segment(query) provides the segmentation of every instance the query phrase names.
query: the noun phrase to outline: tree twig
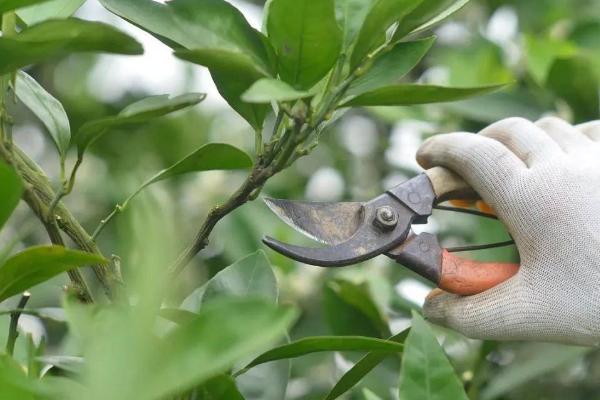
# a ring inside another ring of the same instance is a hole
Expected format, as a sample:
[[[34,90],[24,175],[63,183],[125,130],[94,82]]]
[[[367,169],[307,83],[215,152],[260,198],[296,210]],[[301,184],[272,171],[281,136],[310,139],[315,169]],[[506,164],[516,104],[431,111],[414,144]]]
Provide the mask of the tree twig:
[[[24,180],[25,185],[29,186],[31,190],[25,192],[24,199],[41,222],[47,221],[47,209],[55,197],[55,194],[48,179],[42,170],[24,153],[15,145],[12,149],[12,153],[6,150],[4,146],[0,146],[0,157],[10,164],[14,165]],[[55,220],[58,228],[67,234],[79,248],[87,252],[103,256],[101,251],[88,233],[74,217],[62,202],[58,202],[55,209]],[[93,270],[107,296],[112,297],[111,285],[120,282],[108,267],[101,265],[92,265]],[[26,194],[34,192],[35,196]]]
[[[17,311],[10,314],[10,320],[9,329],[6,347],[6,353],[11,356],[13,355],[15,346],[16,340],[18,336],[18,321],[21,315],[21,311]],[[19,301],[17,306],[17,310],[22,309],[25,307],[31,296],[29,292],[24,292]]]

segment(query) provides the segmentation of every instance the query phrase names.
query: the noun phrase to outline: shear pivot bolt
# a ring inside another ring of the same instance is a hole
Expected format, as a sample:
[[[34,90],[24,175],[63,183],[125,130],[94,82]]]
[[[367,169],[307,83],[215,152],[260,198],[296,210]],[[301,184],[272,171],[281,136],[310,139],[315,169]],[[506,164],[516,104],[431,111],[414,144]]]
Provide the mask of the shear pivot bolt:
[[[383,206],[378,208],[377,208],[375,217],[374,222],[375,226],[385,231],[393,229],[397,225],[398,221],[398,217],[395,211],[391,207],[387,206]]]

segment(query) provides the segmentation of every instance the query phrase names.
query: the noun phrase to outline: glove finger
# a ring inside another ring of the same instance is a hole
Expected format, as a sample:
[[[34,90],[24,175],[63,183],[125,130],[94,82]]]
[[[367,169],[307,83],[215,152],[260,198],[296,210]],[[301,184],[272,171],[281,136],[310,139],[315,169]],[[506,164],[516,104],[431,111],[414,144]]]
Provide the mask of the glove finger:
[[[561,119],[554,117],[547,117],[539,120],[534,124],[542,129],[561,147],[564,152],[568,153],[578,148],[589,146],[592,142],[590,138],[570,124]]]
[[[596,142],[600,142],[600,120],[597,120],[577,125],[576,128],[577,129],[592,140]]]
[[[505,189],[510,186],[510,180],[526,170],[526,165],[502,144],[493,139],[470,133],[460,132],[434,136],[426,141],[417,152],[417,160],[422,167],[429,168],[436,166],[443,166],[455,172],[461,176],[494,208],[499,212],[499,203],[505,200]]]
[[[481,131],[479,134],[496,140],[502,143],[508,148],[529,167],[536,162],[551,157],[562,152],[560,148],[545,131],[541,129],[531,122],[523,118],[518,118],[507,118],[490,125]]]
[[[423,308],[425,317],[432,322],[455,330],[469,337],[477,339],[496,340],[519,339],[527,335],[527,325],[524,320],[527,316],[522,310],[524,305],[521,298],[521,290],[518,275],[505,282],[481,294],[470,296],[461,296],[445,292],[437,289],[428,295]]]

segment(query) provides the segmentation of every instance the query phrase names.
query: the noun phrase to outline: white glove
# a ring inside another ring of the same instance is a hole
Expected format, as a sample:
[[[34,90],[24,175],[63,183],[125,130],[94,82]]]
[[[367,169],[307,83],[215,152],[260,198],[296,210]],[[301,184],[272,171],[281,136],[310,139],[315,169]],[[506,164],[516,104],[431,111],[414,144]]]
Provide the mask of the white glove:
[[[472,338],[503,340],[534,340],[586,345],[600,345],[600,120],[575,127],[557,118],[545,118],[535,123],[519,118],[509,118],[490,125],[478,134],[454,133],[435,136],[424,143],[416,158],[424,168],[443,166],[461,175],[495,211],[514,239],[520,255],[521,265],[519,272],[507,281],[481,294],[465,297],[437,291],[430,295],[424,306],[425,316],[432,321],[454,329]]]

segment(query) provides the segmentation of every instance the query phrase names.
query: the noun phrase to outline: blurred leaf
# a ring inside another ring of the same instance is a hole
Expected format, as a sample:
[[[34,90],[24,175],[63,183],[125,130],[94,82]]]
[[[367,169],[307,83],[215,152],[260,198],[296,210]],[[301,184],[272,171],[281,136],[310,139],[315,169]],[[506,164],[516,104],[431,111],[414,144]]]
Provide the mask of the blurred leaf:
[[[413,33],[425,30],[442,21],[461,9],[470,0],[436,0],[438,1],[425,0],[421,4],[402,20],[402,22],[394,33],[393,40],[398,40],[410,33]]]
[[[39,23],[46,20],[58,18],[65,18],[70,16],[76,12],[86,0],[52,0],[50,1],[46,1],[42,4],[27,7],[18,11],[17,14],[27,25],[31,25]]]
[[[556,369],[561,366],[573,361],[592,350],[592,348],[559,345],[555,344],[535,344],[532,352],[526,357],[519,357],[506,367],[496,374],[491,377],[487,385],[481,392],[481,400],[489,400],[498,398],[512,390],[538,377]]]
[[[496,91],[506,86],[506,84],[502,84],[467,88],[459,88],[428,85],[404,84],[383,87],[360,95],[352,98],[343,103],[340,107],[355,106],[383,106],[424,104],[442,102],[446,102],[463,99]]]
[[[527,66],[529,72],[539,85],[544,85],[551,67],[556,58],[562,58],[574,56],[578,50],[572,43],[562,40],[536,37],[532,35],[525,35],[525,46]]]
[[[263,298],[276,304],[278,295],[277,281],[269,261],[263,251],[259,251],[237,261],[219,272],[203,286],[196,290],[184,300],[181,307],[188,310],[196,311],[200,310],[203,304],[217,299],[224,296],[235,297],[252,296]],[[244,395],[247,400],[279,400],[284,397],[289,373],[289,360],[281,360],[274,363],[266,364],[255,368],[237,379],[238,388]]]
[[[541,104],[528,91],[514,91],[498,92],[479,98],[458,101],[446,104],[444,107],[456,114],[473,120],[489,124],[505,118],[514,117],[522,117],[531,120],[537,120],[546,112],[550,105]]]
[[[44,354],[46,347],[46,341],[45,337],[42,337],[38,346],[34,341],[31,333],[27,333],[25,338],[26,342],[27,356],[27,376],[30,378],[40,378],[41,376],[43,364],[38,358],[40,356]]]
[[[580,57],[572,57],[574,58],[558,59],[553,63],[548,76],[547,85],[555,94],[565,100],[572,110],[574,117],[576,123],[597,119],[599,114],[600,106],[599,93],[598,95],[599,83],[596,74],[589,61]]]
[[[269,39],[274,46],[278,61],[279,73],[282,79],[295,87],[302,89],[307,89],[311,87],[325,76],[337,60],[340,52],[342,38],[340,30],[335,19],[334,0],[272,0],[269,4],[267,19],[267,30]]]
[[[160,308],[159,314],[161,317],[177,324],[185,324],[189,322],[194,319],[197,315],[197,313],[189,311],[183,309],[173,308]]]
[[[225,170],[246,169],[252,167],[252,160],[248,154],[241,150],[231,145],[223,143],[208,143],[169,167],[160,171],[141,185],[124,203],[127,203],[144,189],[150,185],[159,181],[186,174],[193,172],[198,172],[212,170]]]
[[[431,60],[428,61],[433,64],[440,64],[449,70],[449,78],[448,83],[450,86],[469,87],[492,84],[498,82],[507,82],[513,79],[513,75],[510,69],[504,65],[504,57],[502,48],[496,44],[481,38],[476,39],[467,46],[458,48],[454,46],[446,48]],[[468,68],[465,65],[465,60],[469,60]]]
[[[249,369],[257,365],[276,360],[299,357],[300,356],[317,352],[342,351],[382,351],[392,353],[403,352],[403,345],[395,342],[369,337],[351,336],[316,336],[304,338],[294,342],[274,348],[262,354],[246,366],[244,370]]]
[[[23,186],[21,180],[16,172],[9,166],[3,162],[0,161],[0,186],[2,189],[2,194],[0,197],[0,230],[8,219],[19,202],[23,190]]]
[[[381,36],[396,22],[402,23],[403,18],[418,6],[424,0],[376,0],[365,19],[363,24],[359,32],[350,60],[351,69],[355,69],[364,59],[367,55],[379,45]]]
[[[381,398],[367,388],[364,388],[363,391],[363,395],[365,400],[382,400]]]
[[[352,43],[359,31],[372,5],[375,0],[336,0],[336,16],[342,29],[342,45],[344,50],[349,49]]]
[[[205,66],[209,69],[219,92],[232,108],[240,114],[255,129],[261,128],[269,107],[261,104],[249,104],[241,100],[242,94],[256,81],[267,76],[265,72],[257,68],[248,56],[224,50],[213,49],[177,50],[174,55],[184,60]]]
[[[232,296],[241,297],[250,295],[263,298],[276,304],[278,293],[277,282],[275,276],[268,260],[264,252],[261,250],[241,259],[220,271],[204,285],[195,291],[183,301],[182,308],[189,311],[198,312],[204,303],[218,298],[222,296]]]
[[[17,9],[35,4],[44,2],[49,0],[3,0],[0,4],[0,14]]]
[[[80,373],[84,365],[84,357],[61,355],[47,355],[49,356],[38,355],[37,360],[43,363],[68,372],[77,374]]]
[[[0,37],[0,75],[28,65],[40,62],[50,58],[78,52],[102,52],[133,55],[144,53],[140,44],[131,37],[106,24],[70,18],[61,20],[49,20],[25,29],[16,35],[9,38]]]
[[[249,103],[269,103],[273,101],[279,102],[295,100],[311,96],[309,92],[297,90],[281,80],[268,78],[264,78],[257,81],[247,90],[241,96],[242,100]]]
[[[61,103],[49,93],[36,81],[30,76],[22,71],[18,71],[17,75],[15,92],[17,96],[40,120],[46,127],[56,145],[62,159],[64,160],[69,147],[71,135],[69,120]]]
[[[163,339],[165,346],[161,364],[152,376],[153,383],[139,382],[147,387],[148,397],[157,398],[174,394],[198,384],[230,367],[236,362],[251,354],[260,348],[284,336],[286,329],[294,318],[295,312],[290,309],[283,309],[261,299],[243,298],[231,299],[218,300],[205,305],[195,320],[179,328]]]
[[[76,135],[75,140],[77,144],[79,154],[82,155],[88,146],[98,139],[110,129],[125,126],[143,123],[147,121],[197,104],[205,99],[206,95],[201,93],[190,93],[172,97],[168,95],[158,95],[145,98],[130,105],[122,110],[118,115],[90,121],[82,125]]]
[[[9,258],[0,268],[0,301],[24,291],[57,275],[68,270],[90,264],[106,264],[108,261],[98,255],[74,250],[70,250],[60,246],[38,246],[29,248]]]
[[[390,50],[376,58],[372,66],[368,69],[366,73],[353,81],[346,94],[353,95],[358,95],[397,82],[415,67],[431,47],[436,37],[429,37],[427,38],[409,42],[401,42],[397,44]]]
[[[600,49],[600,44],[597,39],[600,34],[600,21],[596,20],[588,20],[577,24],[573,29],[569,36],[569,39],[582,49],[596,50]]]
[[[468,400],[462,385],[439,343],[428,325],[419,314],[413,311],[413,316],[411,329],[406,340],[400,375],[399,398],[431,400],[461,399]]]
[[[247,56],[256,67],[266,73],[274,73],[274,63],[272,49],[264,36],[249,25],[241,12],[225,0],[173,0],[163,4],[152,0],[99,0],[107,9],[150,33],[174,49],[183,47],[193,50],[207,50],[220,51]]]
[[[345,280],[338,279],[327,282],[324,291],[323,305],[328,324],[335,335],[355,335],[377,337],[388,337],[390,334],[386,318],[372,298],[367,283],[358,284]]]
[[[2,389],[2,400],[31,400],[38,399],[37,394],[39,394],[39,386],[36,380],[30,379],[27,378],[19,364],[9,356],[5,354],[0,354],[0,386]]]
[[[356,385],[371,371],[391,354],[384,352],[370,352],[361,359],[341,377],[325,398],[325,400],[332,400],[336,399]],[[390,339],[387,340],[403,344],[409,332],[409,328],[389,338]]]
[[[244,400],[244,398],[237,388],[234,379],[228,375],[220,375],[204,383],[201,387],[197,389],[198,400]]]

